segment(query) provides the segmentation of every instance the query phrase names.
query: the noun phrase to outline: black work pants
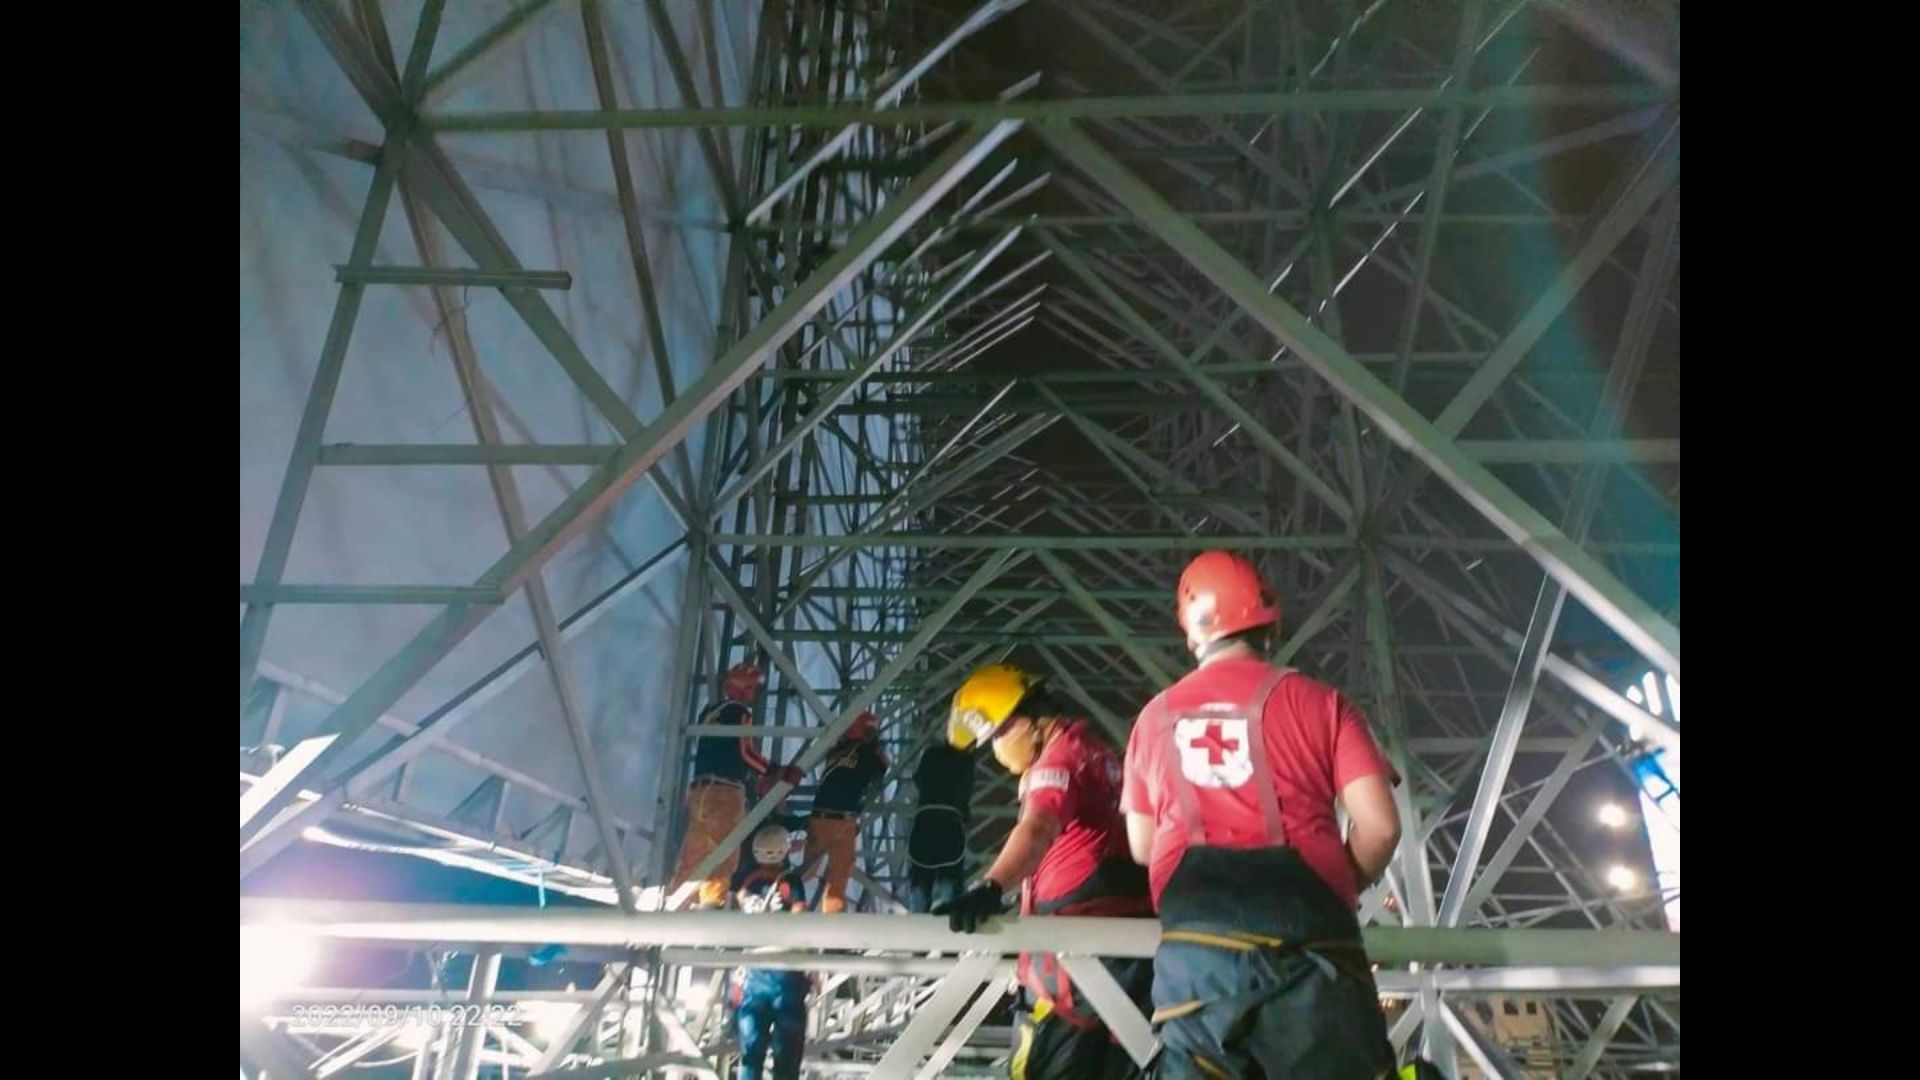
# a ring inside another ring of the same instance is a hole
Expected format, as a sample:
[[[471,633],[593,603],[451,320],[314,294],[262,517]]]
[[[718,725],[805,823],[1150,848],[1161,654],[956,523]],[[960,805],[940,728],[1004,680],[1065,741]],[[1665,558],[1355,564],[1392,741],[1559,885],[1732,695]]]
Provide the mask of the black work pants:
[[[1237,1080],[1373,1080],[1392,1073],[1394,1058],[1355,916],[1290,848],[1228,849],[1197,847],[1188,849],[1161,897],[1163,936],[1155,957],[1153,995],[1162,1050],[1155,1074],[1161,1077],[1222,1077]],[[1258,892],[1248,891],[1247,882],[1261,883]]]

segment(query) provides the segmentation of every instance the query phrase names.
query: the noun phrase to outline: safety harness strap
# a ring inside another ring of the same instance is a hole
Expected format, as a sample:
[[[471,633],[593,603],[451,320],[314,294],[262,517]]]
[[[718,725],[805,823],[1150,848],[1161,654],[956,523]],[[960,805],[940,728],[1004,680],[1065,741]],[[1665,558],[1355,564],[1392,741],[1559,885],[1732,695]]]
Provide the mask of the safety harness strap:
[[[1357,939],[1308,942],[1290,942],[1277,938],[1237,931],[1213,932],[1186,930],[1166,930],[1161,937],[1162,943],[1183,944],[1246,953],[1261,951],[1299,954],[1314,963],[1331,977],[1344,977],[1366,984],[1372,981],[1363,942]],[[1156,1009],[1149,1021],[1156,1026],[1203,1010],[1216,1003],[1211,999],[1195,999],[1166,1005]],[[1286,983],[1278,983],[1270,989],[1273,996],[1287,992]]]
[[[1268,846],[1286,847],[1286,835],[1278,796],[1269,765],[1265,736],[1264,715],[1266,704],[1281,682],[1295,671],[1290,668],[1277,668],[1263,681],[1252,695],[1241,703],[1239,710],[1246,719],[1248,752]],[[1209,844],[1205,818],[1200,809],[1196,786],[1186,777],[1184,769],[1171,769],[1169,773],[1175,797],[1188,832],[1190,845]],[[1176,756],[1183,750],[1177,743],[1177,725],[1181,718],[1167,710],[1164,691],[1150,703],[1150,732],[1165,746],[1172,743]]]

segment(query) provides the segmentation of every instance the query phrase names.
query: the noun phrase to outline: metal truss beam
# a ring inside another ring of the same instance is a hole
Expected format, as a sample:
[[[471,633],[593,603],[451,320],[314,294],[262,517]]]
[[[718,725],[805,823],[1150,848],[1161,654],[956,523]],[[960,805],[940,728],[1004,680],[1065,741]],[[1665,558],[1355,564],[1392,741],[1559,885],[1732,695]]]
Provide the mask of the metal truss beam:
[[[680,108],[467,112],[441,112],[421,117],[423,128],[439,132],[588,131],[610,128],[814,127],[839,128],[851,124],[898,126],[978,122],[1285,114],[1294,112],[1403,111],[1414,108],[1502,108],[1605,107],[1667,104],[1676,100],[1673,92],[1641,86],[1537,86],[1436,90],[1361,89],[1270,93],[1247,92],[1193,93],[1129,97],[1081,97],[1041,101],[921,102],[882,108],[839,105],[750,106],[734,108]]]
[[[1625,235],[1632,230],[1679,179],[1679,124],[1677,118],[1651,149],[1643,170],[1592,227],[1580,249],[1447,405],[1432,424],[1445,435],[1457,436],[1504,378],[1514,370]]]
[[[282,1075],[300,1080],[313,1080],[315,1073],[305,1064],[311,1055],[284,1033],[270,1028],[260,1020],[243,1016],[239,1023],[239,1039],[242,1056],[275,1077]]]
[[[922,954],[937,952],[1009,956],[1034,951],[1110,957],[1150,957],[1157,946],[1160,928],[1155,920],[1064,917],[995,919],[984,934],[956,934],[937,915],[797,914],[774,921],[737,912],[643,913],[629,915],[610,908],[529,908],[241,898],[241,922],[281,919],[319,937],[374,942],[435,942],[468,945],[559,945],[622,948],[662,946],[711,949],[776,948]],[[1375,926],[1364,929],[1369,956],[1386,969],[1409,964],[1533,968],[1679,968],[1679,935],[1655,931],[1620,930],[1462,929]],[[823,969],[843,958],[821,955]]]
[[[1390,550],[1383,555],[1383,561],[1443,618],[1470,638],[1491,647],[1493,639],[1502,642],[1507,648],[1517,651],[1524,643],[1524,637],[1456,591],[1444,585],[1413,560]],[[1543,661],[1543,671],[1588,702],[1653,742],[1673,749],[1679,747],[1679,729],[1669,721],[1637,706],[1577,662],[1550,652]]]
[[[877,1080],[908,1080],[924,1057],[934,1049],[936,1042],[990,975],[994,966],[994,956],[982,954],[963,957],[957,961],[932,995],[914,1011],[912,1020],[894,1041],[871,1074]]]
[[[860,387],[866,377],[905,348],[1001,254],[1019,237],[1020,229],[1008,231],[986,250],[973,259],[962,274],[925,303],[917,306],[915,316],[896,329],[885,345],[865,356],[834,385],[818,394],[808,415],[788,428],[781,438],[734,480],[727,490],[715,500],[712,513],[715,518],[733,501],[770,472],[819,424]]]
[[[1135,635],[1096,600],[1064,561],[1050,551],[1036,550],[1036,557],[1065,589],[1070,597],[1098,624],[1107,635],[1139,668],[1141,672],[1156,689],[1172,683],[1176,678],[1165,664],[1164,659],[1155,655],[1135,640]]]
[[[948,148],[844,246],[718,358],[708,371],[662,411],[659,416],[520,540],[476,581],[476,586],[514,591],[603,513],[730,394],[762,362],[1015,130],[1018,124],[1004,123],[970,132]],[[343,735],[336,748],[351,744],[374,720],[480,623],[488,612],[454,604],[445,609],[329,717],[326,727]],[[307,771],[315,776],[332,763],[324,753]]]
[[[1581,550],[1524,499],[1461,451],[1448,436],[1349,356],[1344,349],[1278,296],[1272,295],[1229,253],[1145,185],[1128,168],[1067,123],[1048,123],[1035,128],[1046,142],[1122,203],[1366,414],[1380,429],[1442,478],[1621,637],[1668,673],[1679,674],[1679,631],[1587,552]]]
[[[526,0],[491,27],[450,57],[425,78],[424,99],[431,102],[457,86],[457,79],[462,73],[477,70],[476,63],[501,48],[530,26],[535,17],[552,5],[554,0]]]
[[[942,607],[930,615],[888,664],[875,673],[870,684],[852,699],[833,723],[824,726],[805,751],[790,764],[804,773],[819,764],[858,714],[873,704],[898,674],[916,661],[928,645],[979,589],[984,587],[1023,556],[1007,549],[988,559]],[[697,880],[707,874],[745,841],[766,817],[792,792],[794,786],[783,781],[774,784],[725,838],[687,874],[689,880]]]
[[[1234,419],[1253,441],[1283,465],[1299,482],[1325,502],[1345,522],[1354,518],[1353,506],[1281,442],[1226,389],[1203,372],[1121,298],[1085,261],[1050,235],[1042,232],[1042,239],[1060,262],[1073,272],[1138,337],[1149,344],[1199,389],[1205,397]]]
[[[1624,995],[1614,999],[1569,1067],[1562,1075],[1563,1080],[1586,1080],[1639,999],[1633,995]]]
[[[1158,1045],[1149,1022],[1098,958],[1062,954],[1060,963],[1088,1003],[1093,1006],[1117,1042],[1124,1047],[1134,1062],[1143,1068],[1147,1066],[1157,1051]]]
[[[990,975],[978,996],[916,1075],[914,1080],[934,1080],[945,1075],[947,1068],[972,1037],[986,1017],[1006,995],[1006,980],[996,981],[997,971]]]
[[[288,562],[298,521],[319,455],[321,441],[344,367],[345,358],[366,286],[353,283],[341,284],[317,369],[307,395],[288,464],[251,583],[255,588],[271,590],[279,585]],[[391,142],[382,150],[349,254],[349,266],[370,265],[397,179],[398,146]],[[244,704],[251,689],[272,614],[272,603],[249,603],[240,625],[240,701]]]
[[[1507,1053],[1484,1033],[1462,1019],[1445,1000],[1438,1002],[1438,1008],[1446,1025],[1483,1074],[1496,1080],[1526,1080],[1526,1075]]]

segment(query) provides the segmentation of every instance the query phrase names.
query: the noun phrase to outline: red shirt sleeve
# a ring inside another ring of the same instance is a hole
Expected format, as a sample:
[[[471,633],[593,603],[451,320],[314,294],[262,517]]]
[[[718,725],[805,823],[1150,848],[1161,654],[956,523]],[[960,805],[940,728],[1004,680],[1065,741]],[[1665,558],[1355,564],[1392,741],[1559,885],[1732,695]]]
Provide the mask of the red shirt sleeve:
[[[743,760],[750,770],[757,773],[767,773],[769,766],[768,761],[759,751],[755,744],[756,740],[748,737],[743,737],[739,740],[740,752]]]
[[[1063,740],[1048,747],[1025,776],[1023,806],[1046,811],[1064,822],[1071,819],[1076,796],[1075,774],[1084,760]]]
[[[1151,710],[1151,705],[1136,720],[1130,733],[1124,760],[1121,806],[1125,813],[1147,815],[1155,814],[1148,778],[1147,744],[1142,737],[1147,711]]]
[[[1332,748],[1334,789],[1336,795],[1351,782],[1373,775],[1386,775],[1391,783],[1398,784],[1400,779],[1373,738],[1365,715],[1343,695],[1336,693],[1333,702],[1335,717]]]

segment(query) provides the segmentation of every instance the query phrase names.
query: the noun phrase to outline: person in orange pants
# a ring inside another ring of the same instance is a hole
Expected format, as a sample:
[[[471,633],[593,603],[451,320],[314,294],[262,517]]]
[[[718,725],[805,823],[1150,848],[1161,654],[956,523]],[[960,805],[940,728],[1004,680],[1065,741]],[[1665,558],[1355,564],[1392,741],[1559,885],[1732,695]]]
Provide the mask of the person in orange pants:
[[[701,862],[739,825],[746,815],[747,786],[751,779],[759,789],[769,777],[798,781],[799,773],[790,767],[774,768],[758,750],[751,737],[705,738],[699,740],[686,802],[686,827],[676,864],[671,892],[678,893]],[[758,694],[764,677],[756,665],[744,662],[727,671],[722,684],[723,701],[709,707],[701,716],[700,726],[742,726],[754,723],[751,705]],[[735,848],[700,880],[697,908],[725,907],[740,855]]]
[[[817,909],[824,914],[845,911],[847,885],[852,872],[864,803],[871,786],[884,775],[889,763],[878,741],[877,719],[871,711],[859,714],[824,762],[822,777],[815,792],[803,859],[808,875],[825,859],[825,875]]]

